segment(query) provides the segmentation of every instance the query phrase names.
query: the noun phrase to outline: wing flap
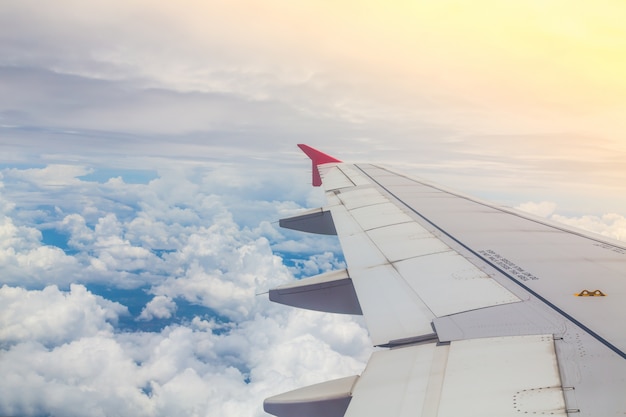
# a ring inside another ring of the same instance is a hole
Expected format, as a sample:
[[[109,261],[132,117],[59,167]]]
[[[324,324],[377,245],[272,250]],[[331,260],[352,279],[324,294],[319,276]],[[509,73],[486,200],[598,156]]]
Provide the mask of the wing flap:
[[[463,340],[451,343],[447,363],[439,410],[438,417],[473,416],[517,416],[524,414],[566,416],[565,406],[552,335],[532,335]]]
[[[431,379],[436,379],[431,370],[436,369],[445,363],[445,357],[441,359],[441,355],[435,355],[436,351],[447,351],[448,345],[438,349],[434,343],[377,352],[373,353],[364,371],[353,389],[353,401],[346,412],[345,417],[391,416],[398,417],[419,416],[428,399],[426,395]],[[432,365],[437,358],[439,363]]]
[[[551,334],[465,340],[445,345],[431,343],[375,352],[369,360],[365,370],[354,386],[351,401],[346,412],[345,417],[370,417],[388,415],[399,417],[418,416],[455,417],[459,416],[494,417],[518,416],[523,414],[566,416],[566,412],[553,342]]]
[[[389,263],[377,266],[352,270],[353,282],[358,298],[372,341],[374,345],[384,345],[390,342],[394,341],[432,333],[431,323],[435,316],[397,271]]]

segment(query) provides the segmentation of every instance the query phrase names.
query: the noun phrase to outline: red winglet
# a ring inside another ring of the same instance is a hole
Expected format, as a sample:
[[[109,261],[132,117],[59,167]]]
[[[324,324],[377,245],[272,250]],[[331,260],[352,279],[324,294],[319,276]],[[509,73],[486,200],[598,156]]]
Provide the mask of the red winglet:
[[[311,159],[312,163],[312,184],[317,187],[321,185],[322,182],[318,168],[318,165],[329,163],[343,162],[333,157],[304,144],[298,144],[298,147]]]

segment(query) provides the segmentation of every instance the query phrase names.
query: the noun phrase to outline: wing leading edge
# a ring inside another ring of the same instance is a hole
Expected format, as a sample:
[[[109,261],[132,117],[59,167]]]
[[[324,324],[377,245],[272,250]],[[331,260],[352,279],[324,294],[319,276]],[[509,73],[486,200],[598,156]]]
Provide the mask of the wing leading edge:
[[[626,318],[626,249],[622,244],[465,196],[424,181],[412,179],[370,164],[348,164],[305,145],[298,145],[313,161],[313,184],[325,187],[327,206],[281,222],[282,226],[304,231],[338,235],[347,265],[347,270],[310,278],[270,291],[271,300],[314,310],[364,315],[373,344],[384,349],[374,352],[362,374],[268,398],[264,404],[265,410],[279,416],[459,416],[512,416],[521,414],[595,416],[617,416],[626,413],[626,337],[619,320]],[[583,289],[598,290],[607,296],[576,297]]]

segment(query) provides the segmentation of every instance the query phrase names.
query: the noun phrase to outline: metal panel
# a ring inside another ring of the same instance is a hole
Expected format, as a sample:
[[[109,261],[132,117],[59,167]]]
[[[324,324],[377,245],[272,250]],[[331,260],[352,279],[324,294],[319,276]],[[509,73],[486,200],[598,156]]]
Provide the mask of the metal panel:
[[[350,268],[350,272],[359,301],[372,341],[374,345],[382,345],[394,340],[403,339],[425,334],[432,333],[431,323],[434,316],[415,293],[411,289],[406,282],[390,264],[367,268]]]
[[[517,297],[461,256],[454,252],[446,252],[409,259],[394,264],[398,271],[429,308],[437,317],[490,306],[520,301]]]
[[[344,236],[351,235],[364,232],[360,226],[335,196],[333,196],[334,204],[327,206],[330,208],[337,232],[340,239]],[[342,246],[345,254],[346,247]]]
[[[365,370],[353,388],[353,399],[346,412],[346,417],[419,416],[456,417],[461,416],[492,417],[509,417],[523,415],[543,415],[566,416],[564,400],[556,360],[553,341],[551,335],[503,337],[452,342],[448,347],[432,343],[376,352],[371,357]]]
[[[440,252],[450,251],[452,249],[415,222],[412,222],[382,227],[368,231],[367,234],[390,262],[393,262],[409,258]]]
[[[342,205],[330,207],[336,224],[338,234],[349,269],[379,265],[386,263],[386,260],[380,251],[367,235],[363,232],[361,227],[346,209]]]
[[[411,218],[395,205],[391,203],[383,203],[381,204],[371,205],[350,210],[350,213],[364,230],[368,230],[379,227],[401,223],[412,222]]]
[[[338,197],[346,208],[349,210],[360,207],[389,202],[390,201],[376,189],[371,187],[365,188],[358,188],[344,191],[338,194]]]
[[[370,185],[371,183],[369,179],[359,170],[353,166],[347,164],[343,164],[339,166],[342,171],[356,186],[363,185]]]
[[[346,248],[343,252],[348,268],[352,271],[357,268],[368,267],[372,267],[385,264],[387,261],[383,255],[373,242],[368,238],[364,231],[353,235],[343,236],[340,237],[341,246]]]
[[[365,370],[355,385],[353,391],[353,399],[346,412],[345,417],[379,417],[383,416],[404,417],[426,415],[421,413],[427,400],[427,393],[436,350],[438,349],[433,342],[429,344],[407,347],[398,349],[375,352],[369,360]],[[438,363],[444,362],[440,359]]]
[[[319,168],[323,183],[323,185],[326,191],[349,187],[353,187],[354,183],[346,176],[343,173],[337,166],[326,166],[322,165]]]
[[[447,342],[457,340],[502,336],[549,334],[562,336],[567,329],[565,320],[553,314],[547,306],[538,303],[518,302],[479,309],[434,319],[433,324],[440,342]]]
[[[470,417],[536,415],[566,416],[565,407],[552,336],[547,334],[537,336],[520,336],[465,340],[451,343],[441,397],[438,417],[454,417],[463,416]]]

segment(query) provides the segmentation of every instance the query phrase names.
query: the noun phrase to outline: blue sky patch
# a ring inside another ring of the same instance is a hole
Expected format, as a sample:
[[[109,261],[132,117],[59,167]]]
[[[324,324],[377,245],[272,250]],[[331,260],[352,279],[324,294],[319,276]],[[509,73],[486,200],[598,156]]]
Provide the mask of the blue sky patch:
[[[158,174],[156,171],[148,170],[122,169],[116,169],[96,168],[92,173],[78,177],[81,180],[101,183],[105,183],[112,178],[121,177],[126,184],[147,184],[152,180],[158,178]]]
[[[62,250],[68,255],[73,255],[79,252],[74,250],[69,247],[69,234],[65,233],[53,228],[48,229],[39,229],[42,234],[42,242],[44,245],[53,246],[57,247]]]
[[[213,319],[218,323],[227,324],[230,320],[207,307],[193,303],[181,298],[173,299],[178,307],[171,317],[166,319],[154,318],[150,320],[137,320],[145,306],[154,298],[154,295],[149,293],[149,287],[144,287],[132,289],[123,289],[101,284],[87,284],[86,287],[92,293],[107,299],[121,304],[127,307],[130,315],[120,316],[117,325],[117,329],[121,331],[139,332],[159,332],[164,328],[170,325],[177,324],[189,324],[195,316],[205,320]],[[213,332],[217,334],[226,332],[228,326],[224,326],[224,329],[217,329]]]

